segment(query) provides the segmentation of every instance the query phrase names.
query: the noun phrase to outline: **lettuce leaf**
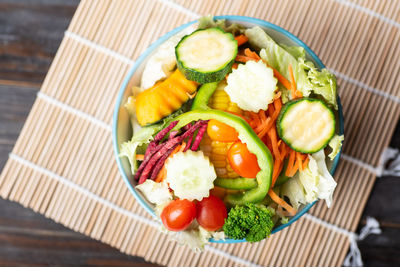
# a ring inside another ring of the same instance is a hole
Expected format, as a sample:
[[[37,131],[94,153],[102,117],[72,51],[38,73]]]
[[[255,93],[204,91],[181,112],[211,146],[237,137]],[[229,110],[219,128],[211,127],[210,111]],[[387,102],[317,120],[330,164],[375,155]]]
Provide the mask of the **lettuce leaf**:
[[[161,130],[164,124],[155,124],[157,125],[153,125],[141,128],[140,130],[136,132],[130,141],[124,142],[121,146],[119,157],[127,157],[129,161],[131,167],[131,171],[133,175],[137,169],[136,152],[138,148],[139,147],[150,142],[153,138],[153,135],[160,130]]]
[[[329,209],[330,205],[331,207],[333,193],[337,184],[329,172],[326,165],[324,151],[320,149],[320,151],[309,156],[310,160],[307,168],[299,173],[282,186],[281,194],[289,198],[292,205],[297,209],[302,204],[310,203],[318,199],[324,199]]]
[[[306,57],[305,49],[302,47],[292,46],[288,46],[284,44],[280,44],[281,48],[282,47],[289,53],[298,60],[299,58],[305,59]]]
[[[244,27],[243,26],[236,23],[228,24],[227,24],[225,19],[218,20],[214,20],[213,16],[212,15],[208,15],[200,18],[199,19],[198,29],[204,29],[218,27],[222,29],[226,32],[232,33],[232,34],[236,35],[240,34],[244,31]]]
[[[301,91],[303,96],[307,97],[312,93],[320,95],[337,110],[336,95],[336,81],[335,76],[325,69],[321,71],[317,70],[313,63],[306,60],[305,52],[304,48],[283,45],[279,45],[261,28],[257,26],[252,28],[245,30],[245,35],[249,38],[249,42],[255,49],[260,50],[260,57],[272,67],[279,71],[284,76],[290,81],[290,77],[288,69],[289,65],[292,65],[293,73],[296,81],[297,89]],[[286,102],[290,99],[290,95],[287,90],[281,86],[278,88],[282,91],[283,97],[283,101]]]
[[[306,61],[300,57],[299,61],[299,65],[307,72],[308,80],[308,86],[307,90],[311,91],[315,94],[321,95],[324,99],[336,109],[337,109],[337,93],[336,89],[337,87],[336,80],[335,76],[326,69],[325,68],[320,71],[319,72],[311,61]]]
[[[144,195],[148,201],[156,205],[162,205],[172,200],[172,194],[169,190],[168,184],[164,181],[160,183],[154,181],[150,179],[148,179],[143,183],[141,184],[136,186],[135,188],[141,191]]]
[[[344,139],[344,135],[335,135],[330,141],[328,145],[330,146],[332,150],[330,154],[328,155],[331,160],[334,160],[335,156],[336,157],[340,150],[342,146],[342,142]]]

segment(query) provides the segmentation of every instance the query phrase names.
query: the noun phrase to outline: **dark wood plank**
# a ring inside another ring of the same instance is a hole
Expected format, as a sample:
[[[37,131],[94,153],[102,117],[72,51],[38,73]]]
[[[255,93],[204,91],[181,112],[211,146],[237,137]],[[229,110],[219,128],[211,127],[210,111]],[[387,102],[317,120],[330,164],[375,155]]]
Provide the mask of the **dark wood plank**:
[[[15,142],[32,105],[61,40],[79,1],[75,0],[17,0],[0,0],[0,169],[1,171]],[[13,266],[19,265],[40,266],[80,266],[154,266],[137,257],[127,256],[108,246],[77,233],[51,221],[38,214],[15,203],[0,199],[0,254],[0,265]],[[382,226],[383,233],[379,235],[372,235],[358,243],[366,266],[400,266],[400,206],[400,200],[398,196],[398,188],[400,188],[400,178],[386,178],[378,179],[367,204],[360,223],[359,229],[364,225],[366,216],[372,216],[378,219]],[[400,148],[400,125],[398,125],[390,146]]]
[[[0,265],[17,264],[45,266],[47,265],[56,266],[145,266],[149,267],[155,265],[147,263],[141,258],[126,255],[121,253],[117,250],[83,235],[74,232],[25,208],[18,204],[0,199],[0,233]]]

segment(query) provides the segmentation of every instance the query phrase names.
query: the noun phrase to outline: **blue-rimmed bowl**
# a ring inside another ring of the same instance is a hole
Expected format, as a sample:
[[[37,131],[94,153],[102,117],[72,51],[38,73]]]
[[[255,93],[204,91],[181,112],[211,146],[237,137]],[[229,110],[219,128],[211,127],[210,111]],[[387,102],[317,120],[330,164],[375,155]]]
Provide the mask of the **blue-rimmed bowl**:
[[[146,200],[140,192],[135,189],[136,181],[134,181],[130,168],[129,163],[125,157],[121,158],[118,156],[120,152],[120,145],[124,142],[130,140],[132,133],[129,117],[123,105],[128,97],[131,93],[131,88],[135,85],[139,85],[144,66],[149,57],[156,51],[159,46],[171,37],[189,27],[198,21],[193,21],[178,27],[164,35],[149,47],[145,51],[138,59],[132,67],[125,79],[120,89],[116,103],[113,119],[113,123],[112,136],[115,155],[119,170],[125,183],[134,196],[147,212],[156,218],[152,205]],[[268,22],[254,18],[242,16],[235,16],[227,15],[225,16],[216,16],[215,19],[225,19],[230,22],[236,22],[246,27],[261,26],[276,42],[292,46],[300,46],[305,49],[308,60],[311,60],[320,69],[325,67],[321,61],[317,56],[310,48],[294,35],[280,27]],[[309,210],[316,202],[314,202],[300,208],[296,215],[289,220],[288,223],[281,225],[273,229],[272,233],[275,233],[290,225],[297,220]],[[344,133],[342,107],[338,96],[338,102],[337,123],[338,121],[336,132],[340,135]],[[333,161],[327,160],[327,164],[331,174],[333,175],[338,165],[341,151]],[[245,240],[237,240],[229,239],[216,241],[211,238],[210,242],[225,243],[230,243],[245,242]]]

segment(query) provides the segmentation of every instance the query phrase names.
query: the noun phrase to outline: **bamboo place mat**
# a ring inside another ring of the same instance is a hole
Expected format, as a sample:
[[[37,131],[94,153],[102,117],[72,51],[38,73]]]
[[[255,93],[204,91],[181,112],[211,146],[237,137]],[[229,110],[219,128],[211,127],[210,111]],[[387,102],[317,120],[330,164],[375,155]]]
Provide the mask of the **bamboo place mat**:
[[[400,35],[399,1],[255,1],[186,1],[150,0],[122,1],[84,0],[80,4],[63,40],[30,114],[0,178],[0,195],[4,198],[16,201],[70,228],[115,247],[126,253],[143,257],[148,261],[171,266],[338,266],[343,262],[376,177],[380,155],[389,142],[399,115]],[[136,58],[157,38],[177,26],[196,18],[201,14],[235,14],[260,18],[278,25],[293,33],[310,46],[337,77],[345,116],[345,130],[346,138],[343,156],[335,177],[338,183],[332,208],[328,210],[322,201],[314,206],[310,212],[291,226],[257,244],[210,244],[200,255],[178,245],[158,230],[158,226],[133,198],[119,174],[112,149],[111,132],[112,115],[117,94],[123,80]]]

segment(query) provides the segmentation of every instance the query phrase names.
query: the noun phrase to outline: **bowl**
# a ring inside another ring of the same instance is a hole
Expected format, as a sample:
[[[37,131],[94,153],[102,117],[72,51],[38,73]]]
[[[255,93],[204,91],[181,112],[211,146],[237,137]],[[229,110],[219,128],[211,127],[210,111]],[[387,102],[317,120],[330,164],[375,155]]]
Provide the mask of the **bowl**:
[[[147,60],[161,44],[174,35],[198,21],[196,20],[180,26],[169,32],[164,35],[146,49],[142,55],[137,60],[128,73],[120,89],[116,103],[113,118],[112,136],[115,155],[118,167],[123,179],[130,191],[145,210],[154,217],[157,218],[151,204],[143,197],[141,193],[134,188],[137,183],[133,179],[128,160],[118,156],[120,152],[120,145],[124,142],[130,140],[132,133],[132,128],[130,125],[128,112],[122,107],[131,92],[130,87],[140,84],[140,78]],[[240,23],[246,27],[259,26],[263,28],[277,43],[282,43],[293,46],[300,46],[305,49],[307,59],[312,61],[319,69],[325,68],[322,62],[310,48],[298,38],[294,35],[282,28],[266,21],[250,17],[227,15],[225,16],[215,16],[214,19],[224,19],[230,22]],[[272,234],[273,234],[287,227],[304,215],[317,202],[315,201],[303,207],[285,224],[280,225],[273,229]],[[337,120],[338,122],[336,132],[341,135],[344,133],[342,108],[339,96],[337,99],[338,105]],[[333,161],[328,160],[327,164],[331,174],[334,175],[339,162],[341,150]],[[245,242],[245,240],[236,240],[232,239],[218,240],[210,239],[210,242],[221,243],[232,243]]]

